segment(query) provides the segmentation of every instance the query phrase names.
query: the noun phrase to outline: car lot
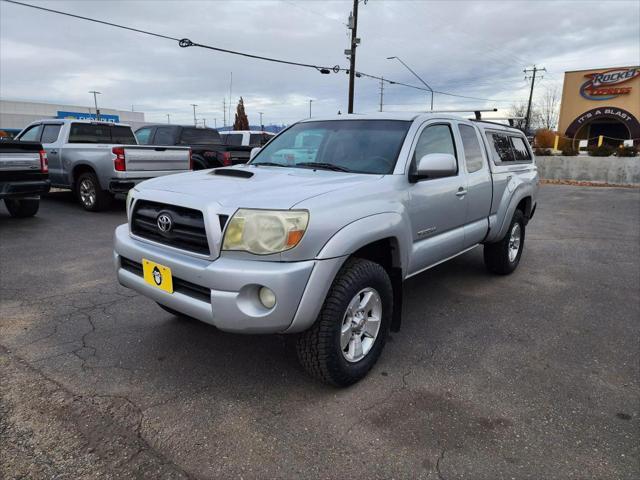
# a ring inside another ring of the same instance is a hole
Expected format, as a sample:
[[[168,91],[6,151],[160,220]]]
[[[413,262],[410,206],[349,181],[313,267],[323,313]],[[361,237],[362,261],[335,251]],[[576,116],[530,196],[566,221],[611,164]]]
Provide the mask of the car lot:
[[[509,278],[486,274],[479,248],[408,282],[403,329],[392,337],[379,363],[365,380],[343,391],[316,383],[297,367],[285,339],[273,336],[236,336],[222,333],[206,325],[170,316],[149,300],[116,285],[111,254],[113,228],[125,220],[122,202],[101,215],[82,211],[69,193],[55,192],[43,200],[38,217],[17,222],[0,210],[0,433],[0,476],[42,478],[114,477],[183,478],[332,478],[353,476],[375,478],[639,478],[638,367],[640,253],[640,190],[558,186],[543,186],[538,209],[527,233],[526,246],[519,269]]]

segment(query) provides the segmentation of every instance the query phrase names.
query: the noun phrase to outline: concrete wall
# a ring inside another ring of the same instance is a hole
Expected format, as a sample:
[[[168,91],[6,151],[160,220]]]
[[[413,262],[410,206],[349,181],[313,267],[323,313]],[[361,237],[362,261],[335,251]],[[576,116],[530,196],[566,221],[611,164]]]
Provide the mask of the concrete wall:
[[[13,101],[0,99],[0,128],[23,128],[31,122],[47,118],[56,118],[58,111],[77,112],[95,113],[93,106],[64,105],[33,102]],[[135,112],[99,107],[102,114],[118,115],[120,118],[120,122],[131,125],[134,129],[145,124],[144,112]]]
[[[629,184],[640,185],[640,157],[593,157],[582,155],[578,156],[536,156],[536,161],[541,179],[588,181],[615,184]]]

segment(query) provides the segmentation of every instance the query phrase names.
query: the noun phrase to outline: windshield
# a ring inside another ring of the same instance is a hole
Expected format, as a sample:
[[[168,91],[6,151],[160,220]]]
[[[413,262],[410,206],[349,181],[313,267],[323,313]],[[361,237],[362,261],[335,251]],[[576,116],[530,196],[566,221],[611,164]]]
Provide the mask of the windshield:
[[[332,121],[315,121],[298,123],[282,133],[274,139],[259,152],[250,164],[257,165],[274,165],[298,168],[322,168],[359,173],[376,174],[392,174],[401,147],[411,122],[394,120],[334,120]]]

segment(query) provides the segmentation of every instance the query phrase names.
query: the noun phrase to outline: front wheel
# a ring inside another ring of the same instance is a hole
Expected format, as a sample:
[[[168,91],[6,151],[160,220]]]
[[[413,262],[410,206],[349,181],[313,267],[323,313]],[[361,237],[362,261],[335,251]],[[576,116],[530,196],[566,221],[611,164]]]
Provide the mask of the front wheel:
[[[11,216],[15,218],[22,218],[34,216],[38,212],[39,208],[39,199],[4,199],[5,205]]]
[[[378,264],[367,260],[354,258],[347,261],[339,273],[328,294],[318,318],[313,326],[297,338],[296,350],[299,361],[309,374],[324,382],[338,386],[345,386],[355,383],[364,377],[377,361],[385,344],[393,309],[392,284],[384,268]]]
[[[524,246],[525,234],[525,219],[522,210],[516,210],[513,217],[510,225],[504,238],[498,242],[484,245],[484,260],[486,268],[490,271],[497,274],[506,275],[512,273],[518,266]]]

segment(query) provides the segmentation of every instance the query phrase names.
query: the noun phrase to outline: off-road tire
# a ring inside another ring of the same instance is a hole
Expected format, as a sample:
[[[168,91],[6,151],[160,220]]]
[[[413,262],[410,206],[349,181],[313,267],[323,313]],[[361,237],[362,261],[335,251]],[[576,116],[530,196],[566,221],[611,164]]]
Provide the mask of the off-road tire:
[[[5,205],[11,216],[15,218],[19,218],[32,217],[38,212],[39,208],[39,199],[8,199],[4,199]]]
[[[112,203],[113,197],[109,192],[102,189],[96,175],[92,172],[87,172],[80,174],[76,181],[74,190],[80,204],[85,210],[94,212],[107,210]],[[91,203],[85,202],[82,197],[83,193],[82,188],[83,182],[89,182],[92,186],[95,192],[95,200]]]
[[[385,344],[391,321],[393,309],[393,295],[392,284],[384,268],[380,265],[371,261],[357,258],[353,258],[348,260],[339,272],[328,293],[318,318],[310,329],[298,335],[296,343],[296,352],[300,363],[310,375],[326,383],[342,387],[355,383],[364,377],[377,361]],[[379,293],[382,303],[381,325],[374,344],[364,358],[354,363],[349,362],[344,358],[340,345],[340,334],[342,322],[349,303],[358,292],[367,287],[373,288]]]
[[[507,275],[512,273],[517,268],[524,248],[525,238],[525,218],[523,212],[517,208],[514,214],[508,230],[503,239],[495,243],[489,243],[484,245],[484,262],[486,267],[490,272],[501,275]],[[509,244],[512,231],[516,222],[520,226],[520,243],[517,255],[512,262],[509,257]]]

